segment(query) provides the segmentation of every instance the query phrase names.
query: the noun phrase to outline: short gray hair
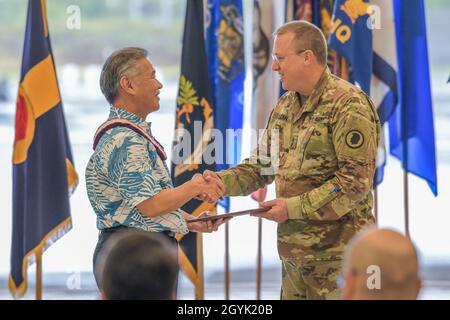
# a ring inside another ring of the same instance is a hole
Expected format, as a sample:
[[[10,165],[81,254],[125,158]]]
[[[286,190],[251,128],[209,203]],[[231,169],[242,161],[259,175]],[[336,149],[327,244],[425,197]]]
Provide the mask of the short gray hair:
[[[274,32],[274,36],[279,35],[290,33],[294,33],[294,49],[298,51],[309,49],[313,52],[318,62],[322,65],[326,65],[327,61],[327,43],[323,33],[318,27],[311,23],[307,21],[303,20],[295,20],[287,23],[281,26]]]
[[[129,75],[137,72],[136,65],[137,61],[143,58],[146,58],[148,54],[147,50],[136,47],[127,47],[114,51],[107,59],[103,66],[100,77],[100,87],[103,94],[111,106],[120,92],[118,91],[120,78],[125,75]]]

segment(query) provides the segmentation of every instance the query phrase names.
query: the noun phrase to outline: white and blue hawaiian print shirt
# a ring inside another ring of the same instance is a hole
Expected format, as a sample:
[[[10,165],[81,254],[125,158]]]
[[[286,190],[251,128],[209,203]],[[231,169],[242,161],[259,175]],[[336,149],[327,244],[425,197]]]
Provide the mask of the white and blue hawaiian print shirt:
[[[185,220],[179,210],[152,218],[147,217],[139,212],[136,206],[145,200],[155,195],[164,189],[173,188],[173,186],[166,163],[159,157],[155,148],[146,138],[126,127],[115,127],[105,132],[100,139],[95,150],[88,163],[86,170],[86,185],[89,200],[97,216],[97,226],[99,230],[121,226],[127,226],[154,232],[170,231],[183,234],[188,232]],[[151,134],[150,124],[138,116],[119,108],[111,107],[109,119],[122,118],[130,121]]]

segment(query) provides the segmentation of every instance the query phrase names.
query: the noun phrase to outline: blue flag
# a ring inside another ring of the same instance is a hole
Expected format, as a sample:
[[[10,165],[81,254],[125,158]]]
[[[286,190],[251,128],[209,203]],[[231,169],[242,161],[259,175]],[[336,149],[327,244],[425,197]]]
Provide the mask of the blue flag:
[[[19,298],[27,292],[27,267],[31,264],[54,242],[71,229],[69,195],[76,187],[78,178],[74,168],[63,112],[49,37],[45,6],[45,1],[29,0],[21,74],[16,110],[13,161],[13,218],[11,256],[11,271],[9,279],[9,288],[14,297]]]
[[[352,68],[353,74],[353,80],[357,82],[361,88],[366,94],[370,94],[370,86],[372,74],[372,29],[368,27],[369,11],[369,0],[336,0],[334,6],[332,23],[329,38],[329,43],[332,48],[347,59]]]
[[[412,0],[406,1],[394,0],[394,6],[397,42],[400,95],[400,104],[389,121],[390,145],[390,152],[401,161],[404,169],[426,180],[434,195],[437,196],[437,183],[435,145],[433,118],[427,48],[426,27],[423,0]]]
[[[176,131],[175,141],[173,147],[171,167],[171,173],[174,186],[178,186],[190,180],[194,174],[201,173],[206,169],[215,170],[215,163],[205,161],[205,155],[211,142],[210,135],[214,125],[215,114],[212,106],[212,102],[207,59],[205,48],[204,27],[203,2],[196,0],[187,0],[183,37],[183,42],[181,64],[181,70],[176,111],[175,129],[181,129]],[[203,297],[203,289],[202,254],[197,245],[201,239],[201,233],[191,232],[185,235],[177,236],[181,250],[179,252],[180,266],[189,279],[196,287],[197,297]],[[192,199],[181,208],[194,216],[200,215],[203,211],[215,211],[215,204]],[[184,150],[186,140],[191,152]]]
[[[396,38],[396,28],[394,18],[394,6],[392,1],[388,0],[372,0],[371,4],[376,5],[379,9],[380,14],[377,17],[379,23],[379,27],[373,29],[373,73],[370,96],[376,107],[382,128],[384,127],[398,103],[398,93],[397,74],[398,66],[397,61]],[[382,130],[377,154],[376,167],[374,182],[375,187],[382,182],[384,175],[384,167],[386,163],[386,154],[384,130]]]
[[[216,171],[224,170],[239,163],[241,156],[241,133],[235,130],[242,129],[243,123],[244,93],[245,66],[244,59],[244,41],[242,0],[208,0],[209,13],[206,20],[208,24],[207,29],[207,51],[209,70],[213,93],[214,120],[215,129],[219,130],[224,138],[222,145],[216,142]],[[218,202],[228,211],[229,209],[229,199]]]
[[[215,105],[215,99],[217,88],[217,82],[218,56],[218,32],[217,28],[219,19],[219,0],[208,0],[204,9],[204,18],[205,40],[205,48],[208,62],[208,66],[210,83],[211,93],[212,97],[213,105]]]

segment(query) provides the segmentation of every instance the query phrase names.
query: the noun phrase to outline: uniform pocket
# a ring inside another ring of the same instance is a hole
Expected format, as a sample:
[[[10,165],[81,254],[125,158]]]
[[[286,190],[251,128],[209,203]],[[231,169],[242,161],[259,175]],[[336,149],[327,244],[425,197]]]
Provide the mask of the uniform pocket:
[[[297,165],[299,170],[300,170],[305,159],[305,152],[308,144],[315,129],[313,126],[308,128],[307,128],[304,134],[300,134],[298,138],[297,143],[295,154],[298,156],[297,160]]]
[[[278,164],[279,166],[283,166],[286,160],[287,156],[287,151],[286,132],[285,123],[284,125],[277,122],[276,122],[272,130],[276,130],[278,137],[277,139],[273,139],[274,137],[275,132],[270,133],[274,142],[275,140],[278,144],[278,148],[277,148],[270,150],[271,154],[273,152],[279,153],[277,154],[271,155],[274,156],[278,158]]]
[[[301,165],[303,161],[305,149],[311,136],[314,131],[314,127],[310,127],[300,131],[298,135],[293,137],[293,139],[290,143],[290,148],[288,152],[284,157],[285,159],[283,163],[282,167],[286,168],[285,177],[289,180],[295,180],[299,177],[300,173]]]

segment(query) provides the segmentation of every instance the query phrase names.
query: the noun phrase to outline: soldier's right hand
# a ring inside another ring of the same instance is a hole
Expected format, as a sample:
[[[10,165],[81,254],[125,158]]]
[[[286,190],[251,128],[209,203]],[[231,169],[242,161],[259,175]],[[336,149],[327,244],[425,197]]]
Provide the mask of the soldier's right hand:
[[[208,182],[211,181],[215,180],[220,186],[224,193],[225,191],[225,186],[222,180],[217,173],[209,170],[205,170],[203,173],[203,175],[204,179],[208,181]]]
[[[203,175],[204,179],[208,182],[210,182],[214,180],[218,183],[222,191],[223,191],[222,196],[225,191],[225,186],[220,178],[217,173],[209,170],[205,170],[203,173]],[[196,198],[203,201],[207,200],[207,194],[204,193],[199,195]]]
[[[196,174],[192,177],[191,181],[198,192],[197,197],[198,199],[212,203],[216,201],[223,196],[224,192],[224,188],[223,184],[220,180],[214,179],[206,179],[200,174]]]

